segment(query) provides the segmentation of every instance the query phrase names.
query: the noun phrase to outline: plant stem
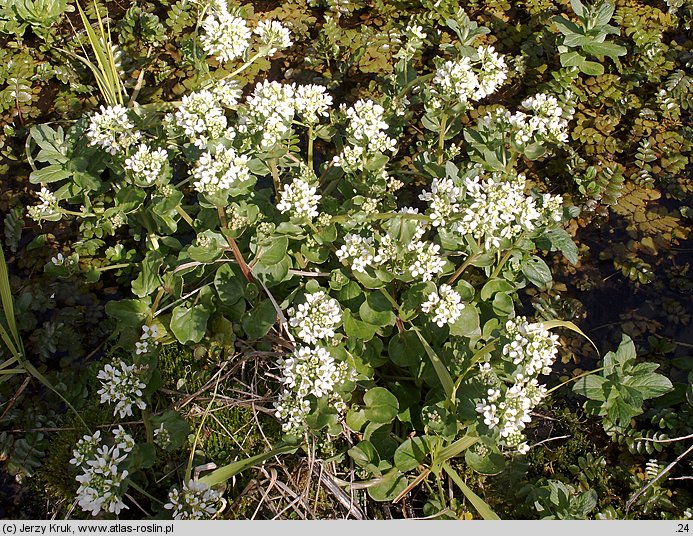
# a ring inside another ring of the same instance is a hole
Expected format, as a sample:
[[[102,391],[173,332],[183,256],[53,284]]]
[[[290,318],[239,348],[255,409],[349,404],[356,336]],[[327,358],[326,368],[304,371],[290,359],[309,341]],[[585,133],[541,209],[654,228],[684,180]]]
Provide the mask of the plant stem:
[[[272,177],[275,190],[275,195],[279,197],[281,185],[279,175],[276,159],[269,159],[269,165]]]
[[[142,410],[142,415],[143,423],[145,427],[147,443],[153,444],[153,426],[151,422],[150,415],[151,415],[150,411],[146,410]]]
[[[447,130],[447,117],[444,113],[441,118],[438,145],[438,164],[441,165],[443,164],[444,156],[444,151],[445,137]]]
[[[176,210],[180,216],[184,219],[193,230],[195,229],[194,226],[193,221],[190,215],[179,205],[176,208]]]
[[[135,263],[119,263],[121,264],[116,264],[102,267],[96,268],[97,271],[102,272],[124,268],[128,267],[133,265]]]
[[[308,164],[311,170],[313,170],[314,162],[313,154],[314,150],[314,136],[313,127],[311,124],[308,128],[308,149],[307,147],[308,155]]]
[[[477,254],[473,254],[468,257],[464,262],[455,272],[448,280],[448,284],[451,285],[459,278],[466,269],[479,255]]]

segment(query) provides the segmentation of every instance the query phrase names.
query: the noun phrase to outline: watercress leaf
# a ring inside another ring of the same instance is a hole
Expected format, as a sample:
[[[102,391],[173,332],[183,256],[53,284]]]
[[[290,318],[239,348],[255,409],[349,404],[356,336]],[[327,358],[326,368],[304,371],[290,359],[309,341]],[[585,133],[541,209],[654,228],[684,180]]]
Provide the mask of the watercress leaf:
[[[368,294],[366,301],[361,304],[359,311],[360,318],[364,321],[377,326],[382,327],[388,325],[394,325],[396,317],[392,310],[392,306],[384,295],[379,292],[372,292]]]
[[[371,389],[364,395],[365,411],[365,415],[368,421],[375,423],[381,423],[385,424],[393,421],[399,412],[399,403],[396,397],[385,388],[381,387],[376,387]]]
[[[477,472],[484,475],[496,475],[502,472],[505,468],[506,462],[504,456],[494,447],[485,446],[482,454],[475,449],[467,449],[465,452],[465,461],[467,465]]]
[[[458,319],[454,323],[449,325],[449,329],[450,335],[462,337],[468,337],[479,336],[481,335],[479,315],[475,306],[471,304],[467,303],[462,310]]]
[[[72,173],[68,171],[60,164],[52,164],[44,168],[32,172],[29,177],[32,184],[45,184],[60,181],[68,178],[72,176]]]
[[[604,74],[604,67],[602,64],[591,61],[585,61],[579,65],[580,70],[585,74],[592,76],[599,76]]]
[[[492,307],[495,314],[499,316],[504,316],[506,317],[511,316],[514,310],[514,303],[511,297],[507,294],[503,292],[500,292],[495,295],[492,303]]]
[[[228,263],[218,267],[214,280],[214,286],[217,292],[219,299],[223,305],[232,305],[244,297],[245,281],[239,269],[235,269]]]
[[[431,440],[426,436],[416,436],[408,439],[397,448],[394,455],[394,463],[398,470],[405,472],[412,470],[419,466],[430,452],[431,446]]]
[[[552,275],[550,269],[542,259],[536,256],[531,256],[522,263],[521,268],[522,272],[527,278],[531,282],[540,289],[549,289],[552,283]]]
[[[276,321],[277,317],[277,313],[273,305],[270,300],[264,300],[248,312],[242,321],[242,325],[245,332],[251,339],[258,339],[264,337],[269,331]]]
[[[578,262],[579,254],[578,248],[569,233],[565,230],[560,228],[546,231],[543,235],[536,239],[536,243],[539,248],[554,251],[558,250],[563,254],[568,261],[575,265]]]
[[[406,331],[404,332],[395,334],[390,340],[388,346],[388,354],[392,362],[401,367],[407,367],[420,363],[423,359],[425,351],[416,333],[412,331]]]
[[[184,344],[190,342],[197,343],[201,341],[205,334],[208,320],[210,316],[210,310],[202,304],[200,304],[189,307],[185,304],[181,304],[173,309],[170,324],[170,328],[172,332],[176,337],[178,341]]]
[[[347,308],[343,313],[343,325],[346,335],[351,338],[359,339],[366,341],[372,339],[379,327],[379,326],[367,323],[354,317]]]
[[[367,487],[368,494],[374,501],[381,502],[391,501],[399,495],[407,487],[408,483],[407,478],[399,471],[394,469],[380,478],[377,484]]]

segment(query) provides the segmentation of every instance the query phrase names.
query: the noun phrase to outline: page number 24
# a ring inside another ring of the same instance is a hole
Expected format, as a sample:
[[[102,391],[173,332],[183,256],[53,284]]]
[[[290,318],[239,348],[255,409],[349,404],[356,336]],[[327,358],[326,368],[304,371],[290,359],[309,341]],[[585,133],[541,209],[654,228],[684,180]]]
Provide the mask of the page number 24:
[[[689,527],[687,523],[685,524],[678,523],[676,532],[679,533],[688,533],[689,531]]]

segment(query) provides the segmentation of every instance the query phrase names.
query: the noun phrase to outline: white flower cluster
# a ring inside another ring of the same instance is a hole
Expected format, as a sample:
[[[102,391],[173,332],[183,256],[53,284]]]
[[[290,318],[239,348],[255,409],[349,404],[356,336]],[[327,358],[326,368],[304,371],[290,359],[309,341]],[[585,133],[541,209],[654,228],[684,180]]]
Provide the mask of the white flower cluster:
[[[191,480],[183,484],[182,490],[175,488],[170,491],[168,496],[169,502],[164,505],[165,509],[172,510],[173,519],[178,520],[198,520],[211,517],[218,511],[221,495],[201,482]]]
[[[524,195],[526,180],[523,174],[515,174],[506,179],[498,173],[487,178],[480,172],[460,182],[450,179],[434,179],[431,189],[419,195],[420,199],[429,202],[429,213],[434,226],[449,225],[450,230],[461,235],[470,234],[479,240],[483,240],[484,248],[499,247],[503,240],[513,240],[524,231],[531,232],[538,227],[547,223],[560,221],[562,197],[546,194],[541,197],[539,206],[534,197]]]
[[[351,269],[356,272],[366,273],[366,267],[370,266],[374,260],[375,250],[372,237],[364,237],[354,233],[348,233],[344,238],[345,243],[336,253],[339,260],[343,262],[346,261],[351,263]]]
[[[549,374],[557,355],[558,336],[552,334],[540,324],[529,324],[523,316],[506,322],[506,332],[509,340],[502,349],[502,357],[516,366],[512,374],[515,383],[509,388],[498,382],[487,390],[487,396],[477,404],[476,409],[484,418],[484,423],[491,429],[498,428],[503,446],[525,454],[529,450],[522,431],[531,420],[531,413],[546,395],[546,388],[537,381],[540,374]],[[481,370],[484,381],[491,381],[492,375],[489,363],[485,363]]]
[[[332,339],[335,335],[335,328],[342,322],[342,315],[339,303],[324,291],[320,290],[305,295],[305,302],[300,304],[295,308],[291,307],[287,311],[290,318],[289,325],[294,328],[298,328],[297,336],[307,344],[315,344],[321,339]]]
[[[244,19],[229,12],[224,2],[217,2],[211,12],[202,23],[204,34],[200,37],[203,47],[207,54],[215,56],[218,61],[227,62],[240,57],[248,48],[251,32]]]
[[[128,116],[128,110],[121,105],[117,105],[107,107],[101,106],[101,112],[93,115],[86,133],[90,144],[99,146],[111,155],[115,155],[125,151],[140,139],[140,135],[139,131],[135,130],[135,126]]]
[[[326,93],[327,88],[324,86],[313,84],[296,86],[294,100],[296,112],[307,125],[316,125],[320,121],[320,116],[329,117],[329,110],[333,103],[332,96]]]
[[[114,414],[119,413],[121,418],[133,415],[132,406],[134,405],[140,409],[146,409],[146,403],[142,400],[143,390],[147,385],[141,380],[142,370],[135,365],[128,365],[122,361],[118,361],[115,367],[108,363],[98,373],[97,378],[101,380],[102,387],[98,392],[101,397],[101,403],[115,403]]]
[[[164,165],[167,161],[168,157],[166,150],[160,148],[153,151],[147,144],[140,144],[138,150],[132,155],[125,160],[124,168],[132,172],[140,180],[147,185],[153,185],[161,175]]]
[[[278,51],[289,47],[293,44],[291,40],[290,31],[278,21],[272,20],[264,20],[259,22],[253,33],[259,36],[260,45],[268,48],[268,55],[273,55]]]
[[[292,217],[301,220],[306,220],[311,221],[319,214],[317,207],[322,195],[316,193],[318,188],[311,186],[307,181],[302,178],[295,178],[291,184],[285,184],[280,194],[280,200],[276,205],[278,210],[283,213],[290,212]]]
[[[349,121],[346,132],[348,137],[355,140],[356,144],[364,148],[370,153],[383,152],[391,152],[395,150],[396,146],[396,141],[387,135],[388,124],[384,119],[385,110],[382,106],[370,100],[360,99],[351,107],[346,110],[346,116]]]
[[[405,43],[398,52],[395,57],[408,61],[412,59],[416,53],[422,46],[427,35],[421,26],[415,24],[409,24],[406,28],[404,32]]]
[[[253,93],[246,98],[246,109],[247,115],[241,117],[239,123],[239,131],[246,131],[251,134],[262,133],[261,146],[265,148],[270,148],[280,142],[290,130],[295,113],[295,84],[283,84],[266,80],[255,86]]]
[[[228,92],[217,92],[206,89],[189,94],[183,97],[181,104],[172,118],[168,120],[183,130],[186,136],[191,139],[196,146],[202,149],[206,147],[207,143],[211,140],[217,139],[223,136],[233,139],[233,131],[227,130],[227,119],[220,104],[222,101],[226,104],[229,100]]]
[[[324,399],[339,412],[343,412],[347,407],[342,396],[335,389],[350,378],[351,373],[347,363],[336,360],[325,346],[298,346],[290,356],[279,360],[282,375],[281,380],[283,387],[275,407],[277,418],[282,421],[282,428],[285,432],[298,433],[305,428],[305,419],[311,410],[310,396],[320,399]],[[328,296],[324,290],[305,294],[306,301],[295,308],[290,308],[287,312],[290,318],[289,325],[297,330],[297,336],[306,344],[329,344],[335,336],[335,330],[342,320],[342,313],[338,302]]]
[[[527,128],[531,136],[538,135],[555,141],[566,142],[568,138],[568,122],[572,115],[572,110],[563,110],[555,96],[540,93],[532,97],[527,98],[522,102],[522,106],[527,109],[533,111],[535,115],[527,120]]]
[[[37,194],[41,202],[37,205],[28,207],[28,213],[30,217],[36,221],[40,221],[41,219],[55,215],[58,210],[58,200],[54,193],[49,190],[44,186]]]
[[[275,406],[276,415],[282,422],[282,429],[286,432],[299,432],[305,428],[305,419],[311,410],[311,405],[308,397],[312,395],[318,398],[327,398],[327,402],[335,408],[338,412],[342,412],[347,408],[342,396],[334,390],[351,376],[347,363],[336,361],[326,348],[320,346],[314,347],[301,346],[297,348],[292,355],[279,361],[282,372],[282,383],[284,387]]]
[[[423,281],[430,281],[444,270],[445,260],[440,256],[440,245],[421,239],[427,230],[426,226],[418,226],[416,232],[410,241],[402,245],[399,238],[386,232],[374,234],[377,239],[377,247],[373,236],[364,236],[354,233],[348,233],[344,238],[344,243],[336,253],[339,260],[350,264],[353,271],[364,273],[368,267],[386,269],[400,276],[407,273],[414,278],[419,278]]]
[[[452,324],[459,318],[464,307],[460,294],[447,284],[442,284],[437,290],[432,292],[428,295],[427,300],[421,306],[422,311],[426,313],[434,313],[432,321],[441,327],[447,324]]]
[[[483,99],[494,92],[507,78],[507,66],[503,58],[496,53],[493,47],[480,46],[477,50],[478,62],[467,56],[454,60],[446,61],[436,72],[432,82],[432,92],[435,97],[433,107],[437,107],[441,103],[437,100],[459,102],[465,104]]]
[[[141,326],[143,331],[141,335],[140,340],[135,343],[136,347],[136,355],[143,354],[149,351],[149,347],[150,343],[155,346],[159,343],[156,339],[157,339],[159,335],[158,326],[156,324],[149,326],[145,325]]]
[[[102,511],[119,514],[123,508],[128,509],[122,499],[123,490],[121,488],[128,475],[128,471],[123,466],[128,454],[135,445],[135,440],[120,426],[112,431],[115,444],[109,447],[101,444],[101,436],[98,430],[93,436],[86,435],[78,441],[70,463],[83,470],[76,478],[80,485],[77,491],[77,502],[84,511],[90,512],[95,516]]]
[[[234,148],[226,148],[218,145],[213,152],[206,152],[201,155],[192,174],[195,180],[193,184],[198,192],[212,194],[222,190],[226,190],[237,184],[247,182],[251,177],[248,165],[249,158],[245,155],[237,154]]]
[[[513,364],[518,366],[514,375],[533,376],[550,374],[551,368],[557,356],[558,335],[553,334],[541,324],[528,324],[523,316],[506,322],[506,333],[512,340],[503,347],[503,355],[511,359]]]

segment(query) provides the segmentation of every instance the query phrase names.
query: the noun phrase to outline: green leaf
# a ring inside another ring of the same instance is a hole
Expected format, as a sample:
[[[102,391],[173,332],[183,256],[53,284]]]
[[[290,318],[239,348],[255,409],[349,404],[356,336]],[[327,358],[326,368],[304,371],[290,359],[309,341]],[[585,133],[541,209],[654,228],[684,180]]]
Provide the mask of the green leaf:
[[[370,292],[367,297],[360,307],[359,312],[360,318],[367,323],[381,327],[388,325],[394,325],[396,317],[392,310],[392,306],[385,296],[379,292]]]
[[[187,307],[185,303],[173,308],[170,324],[170,329],[176,337],[178,341],[184,344],[190,342],[197,343],[201,341],[205,334],[207,325],[210,315],[210,310],[202,304],[195,305],[191,307]]]
[[[217,469],[198,480],[210,487],[215,486],[224,482],[246,469],[263,462],[278,455],[292,453],[297,450],[297,446],[278,443],[272,450],[267,452],[241,460],[232,463]]]
[[[442,385],[448,400],[452,400],[454,397],[455,388],[454,383],[446,366],[424,338],[418,328],[414,327],[414,329],[420,340],[434,367],[437,376]]]
[[[368,494],[372,499],[378,502],[382,502],[391,501],[407,488],[408,482],[405,476],[399,470],[393,470],[379,478],[377,483],[367,488]]]
[[[569,233],[563,229],[553,229],[546,232],[536,240],[537,248],[553,251],[559,251],[564,255],[566,259],[574,265],[579,261],[579,251],[575,243]]]
[[[481,290],[480,295],[481,300],[487,301],[498,292],[511,292],[516,289],[507,280],[499,278],[495,278],[493,279],[489,279],[484,285]]]
[[[424,349],[420,342],[418,337],[414,331],[406,331],[404,332],[395,334],[390,340],[388,346],[388,354],[392,362],[401,367],[405,367],[414,366],[418,364],[422,361],[424,353]]]
[[[117,320],[119,324],[131,327],[135,327],[139,330],[141,325],[146,321],[150,313],[150,307],[144,300],[126,299],[124,300],[108,302],[105,307],[106,313]]]
[[[612,43],[607,42],[599,43],[593,41],[589,44],[583,45],[582,50],[589,54],[596,56],[607,56],[613,58],[625,55],[627,51],[625,47]]]
[[[604,74],[604,68],[602,64],[591,61],[585,61],[579,65],[580,70],[585,74],[592,76],[599,76]]]
[[[539,143],[534,143],[526,146],[522,151],[529,160],[534,161],[546,154],[546,150],[544,146]]]
[[[455,470],[451,466],[446,463],[442,467],[455,483],[461,490],[465,496],[478,512],[484,520],[500,520],[499,516],[492,510],[488,504],[484,501],[470,489]]]
[[[388,424],[393,421],[399,412],[399,403],[396,397],[386,389],[382,387],[376,387],[369,390],[364,396],[364,403],[366,404],[365,415],[369,422]]]
[[[505,468],[506,464],[505,457],[495,448],[484,446],[486,452],[483,456],[473,449],[467,449],[465,452],[465,461],[467,465],[477,472],[484,475],[496,475],[501,473]]]
[[[647,374],[645,375],[638,375],[634,377],[628,382],[628,386],[638,390],[643,399],[649,399],[661,396],[673,390],[673,383],[667,378],[660,374]]]
[[[469,303],[464,305],[459,318],[454,323],[449,326],[450,335],[462,337],[472,337],[481,335],[479,315],[475,306]]]
[[[503,292],[500,292],[495,295],[492,303],[492,307],[495,314],[506,317],[511,316],[514,310],[514,303],[511,297],[507,294]]]
[[[280,262],[285,257],[288,247],[288,238],[284,236],[273,236],[269,245],[259,246],[255,258],[257,260],[261,260],[266,267]]]
[[[526,276],[528,280],[540,289],[549,289],[553,281],[550,269],[542,259],[537,256],[532,256],[523,261],[521,267],[522,273]]]
[[[562,67],[568,67],[575,66],[579,67],[586,61],[584,57],[577,52],[568,52],[560,54],[560,61]]]
[[[367,323],[354,317],[348,309],[345,309],[343,313],[343,327],[346,335],[350,338],[360,339],[364,341],[368,341],[372,339],[379,328],[379,326]]]
[[[580,0],[570,0],[571,6],[572,9],[579,18],[585,18],[587,15],[587,10]]]
[[[142,298],[154,292],[161,284],[161,279],[158,274],[160,268],[164,260],[161,254],[157,251],[149,251],[141,264],[141,270],[137,278],[132,281],[131,286],[133,293],[138,297]]]
[[[406,472],[414,469],[421,465],[426,457],[430,452],[431,446],[429,438],[425,436],[416,436],[408,439],[397,448],[394,455],[394,464],[401,472]]]
[[[190,428],[187,421],[180,416],[180,414],[172,410],[166,410],[163,414],[156,416],[151,416],[150,419],[155,430],[163,424],[164,428],[170,439],[170,441],[162,446],[164,450],[172,452],[184,446],[187,441]]]
[[[277,312],[270,300],[266,300],[261,302],[255,307],[247,313],[242,322],[243,329],[251,339],[259,339],[265,336],[276,321],[277,317]]]
[[[223,305],[232,305],[236,303],[244,297],[245,280],[242,277],[239,269],[237,273],[230,264],[225,264],[217,269],[214,280],[214,286],[217,292],[219,299]]]
[[[593,374],[578,379],[573,387],[574,392],[593,400],[601,401],[605,401],[607,394],[604,387],[607,382],[607,379],[601,376]]]
[[[53,164],[31,173],[29,179],[32,184],[45,184],[60,181],[68,178],[73,174],[65,169],[62,165],[57,164]]]

